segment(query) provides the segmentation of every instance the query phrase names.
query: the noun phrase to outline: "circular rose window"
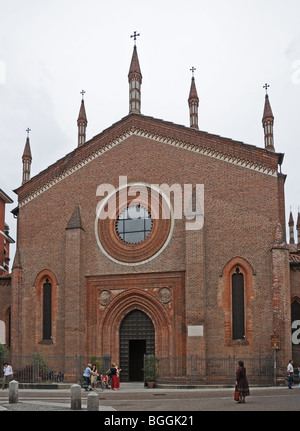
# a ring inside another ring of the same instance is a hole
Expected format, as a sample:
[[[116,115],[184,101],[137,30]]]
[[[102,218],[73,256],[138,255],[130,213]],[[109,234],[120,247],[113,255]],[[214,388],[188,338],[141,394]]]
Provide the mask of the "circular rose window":
[[[173,223],[173,214],[171,205],[167,198],[158,190],[144,184],[136,184],[128,185],[126,189],[120,189],[106,197],[102,202],[98,210],[95,224],[96,238],[100,249],[111,259],[119,263],[130,265],[135,265],[147,262],[155,257],[164,250],[171,236]],[[108,217],[105,216],[109,213]]]
[[[130,206],[123,210],[119,215],[116,222],[116,229],[119,236],[125,243],[132,244],[137,244],[145,240],[149,235],[152,229],[152,222],[151,215],[149,211],[139,205]]]

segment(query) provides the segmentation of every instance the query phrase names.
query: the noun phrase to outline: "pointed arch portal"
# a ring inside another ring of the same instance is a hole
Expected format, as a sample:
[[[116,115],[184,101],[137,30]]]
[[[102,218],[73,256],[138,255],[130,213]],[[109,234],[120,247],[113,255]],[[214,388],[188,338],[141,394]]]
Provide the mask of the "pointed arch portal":
[[[122,381],[135,380],[142,380],[141,371],[143,367],[141,364],[144,354],[154,354],[159,357],[184,357],[186,352],[186,328],[184,304],[185,302],[184,273],[180,272],[148,273],[93,276],[86,278],[85,323],[85,356],[98,356],[109,355],[112,363],[118,364],[122,368],[121,377]]]
[[[120,367],[122,370],[121,375],[123,381],[143,381],[143,359],[145,354],[155,354],[155,331],[153,323],[147,314],[140,310],[136,309],[128,313],[123,320],[120,326],[120,336],[119,340],[120,346]]]

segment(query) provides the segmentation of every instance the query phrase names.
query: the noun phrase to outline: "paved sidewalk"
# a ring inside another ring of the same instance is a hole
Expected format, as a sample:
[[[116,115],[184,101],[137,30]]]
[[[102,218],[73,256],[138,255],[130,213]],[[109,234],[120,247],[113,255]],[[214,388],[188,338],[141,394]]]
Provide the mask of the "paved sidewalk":
[[[59,392],[59,394],[64,394],[69,398],[69,402],[61,401],[62,402],[45,401],[39,400],[37,396],[37,401],[29,400],[31,401],[23,400],[14,404],[10,404],[8,401],[9,393],[8,389],[0,392],[0,411],[73,411],[71,408],[71,393],[70,389],[72,385],[68,384],[55,385],[52,389],[42,389],[42,385],[38,385],[39,389],[31,389],[35,385],[30,385],[30,389],[26,389],[22,389],[22,384],[20,384],[20,388],[18,392],[20,400],[24,394],[29,392],[44,395],[47,393]],[[123,383],[119,393],[138,393],[147,391],[143,383],[135,382],[137,383]],[[87,411],[87,399],[88,393],[82,391],[81,411]],[[99,405],[99,411],[117,411],[112,407]],[[97,392],[100,398],[102,394],[114,393],[112,390],[104,390],[98,389]],[[155,389],[151,389],[152,393]],[[159,388],[155,390],[159,391]]]
[[[167,387],[150,389],[145,388],[143,383],[122,383],[119,391],[105,390],[97,390],[99,397],[99,412],[106,412],[134,411],[135,410],[152,412],[156,411],[179,410],[236,410],[236,405],[233,399],[233,388],[211,387],[205,387],[190,389],[176,389]],[[15,404],[8,403],[9,390],[0,391],[0,411],[71,411],[71,396],[70,385],[63,385],[58,389],[19,389],[19,402]],[[282,406],[287,406],[288,410],[300,411],[300,390],[297,385],[293,391],[289,391],[286,387],[253,387],[250,391],[249,403],[243,406],[243,410],[281,410]],[[81,391],[81,411],[87,411],[87,397],[89,392]]]

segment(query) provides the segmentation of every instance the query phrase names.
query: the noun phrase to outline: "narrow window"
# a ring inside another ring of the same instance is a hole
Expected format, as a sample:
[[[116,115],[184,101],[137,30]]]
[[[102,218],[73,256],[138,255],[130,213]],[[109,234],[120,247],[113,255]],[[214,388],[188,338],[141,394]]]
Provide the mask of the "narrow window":
[[[232,328],[233,332],[232,335],[233,339],[242,339],[245,337],[244,314],[244,276],[240,271],[238,267],[235,272],[232,276]]]
[[[51,340],[51,335],[52,335],[51,331],[52,323],[52,286],[48,279],[48,277],[43,285],[43,340]]]

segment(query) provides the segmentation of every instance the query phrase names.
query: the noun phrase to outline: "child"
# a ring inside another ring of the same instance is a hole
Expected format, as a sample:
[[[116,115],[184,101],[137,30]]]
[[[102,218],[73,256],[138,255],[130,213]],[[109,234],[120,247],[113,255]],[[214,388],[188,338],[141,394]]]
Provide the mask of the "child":
[[[101,377],[102,383],[102,388],[105,389],[108,387],[108,377],[106,375],[102,375]]]

